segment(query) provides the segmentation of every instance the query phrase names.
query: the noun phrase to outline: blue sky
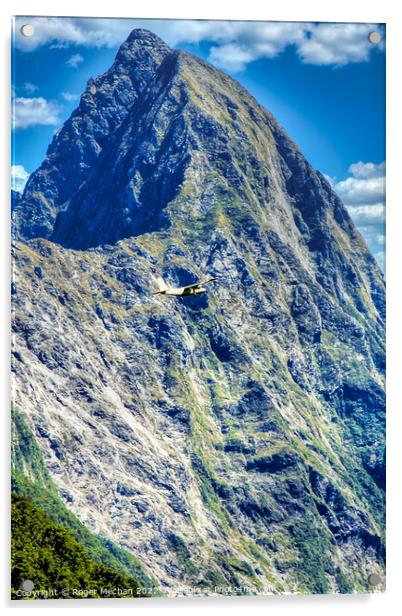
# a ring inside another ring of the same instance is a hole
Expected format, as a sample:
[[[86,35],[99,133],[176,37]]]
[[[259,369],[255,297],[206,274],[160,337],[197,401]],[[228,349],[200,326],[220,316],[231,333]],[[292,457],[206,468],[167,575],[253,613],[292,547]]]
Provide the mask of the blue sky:
[[[68,18],[16,18],[13,71],[14,100],[13,165],[15,188],[22,190],[28,175],[40,165],[55,131],[68,117],[77,104],[88,79],[102,73],[110,67],[119,46],[134,27],[144,27],[158,34],[171,46],[187,50],[209,61],[241,82],[261,104],[268,108],[296,142],[313,166],[326,174],[345,203],[380,265],[384,267],[385,243],[385,34],[383,26],[370,24],[323,24],[264,22],[102,19]],[[34,27],[34,36],[24,39],[19,30],[23,23],[31,23]],[[367,39],[370,31],[380,31],[383,41],[373,46]]]

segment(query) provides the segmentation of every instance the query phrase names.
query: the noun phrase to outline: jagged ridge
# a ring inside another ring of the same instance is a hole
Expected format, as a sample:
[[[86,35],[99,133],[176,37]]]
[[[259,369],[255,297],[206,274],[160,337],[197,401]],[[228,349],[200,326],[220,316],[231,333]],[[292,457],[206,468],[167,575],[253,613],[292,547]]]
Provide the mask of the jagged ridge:
[[[36,172],[32,174],[25,188],[22,200],[19,206],[14,227],[14,237],[25,239],[36,237],[49,237],[52,233],[56,216],[59,211],[66,207],[70,198],[88,178],[99,155],[108,141],[130,111],[134,109],[142,91],[149,80],[153,78],[155,72],[162,59],[171,52],[170,48],[157,36],[145,30],[134,30],[118,51],[114,64],[108,71],[94,79],[89,79],[79,105],[61,129],[57,131],[48,149],[45,160]]]
[[[14,300],[16,400],[28,417],[59,490],[70,495],[68,504],[85,523],[131,550],[136,549],[159,581],[174,595],[179,583],[192,583],[212,594],[216,585],[248,585],[256,592],[325,592],[368,591],[367,575],[373,571],[384,572],[384,280],[343,205],[322,175],[313,169],[271,115],[235,81],[189,53],[164,49],[160,62],[145,61],[156,68],[119,126],[107,137],[83,184],[70,191],[52,232],[52,242],[38,240],[16,244]],[[150,296],[153,276],[162,274],[172,283],[184,283],[207,271],[221,278],[208,297],[174,304]],[[129,41],[154,36],[136,31]],[[31,208],[28,186],[21,203]],[[128,70],[140,71],[144,57]]]

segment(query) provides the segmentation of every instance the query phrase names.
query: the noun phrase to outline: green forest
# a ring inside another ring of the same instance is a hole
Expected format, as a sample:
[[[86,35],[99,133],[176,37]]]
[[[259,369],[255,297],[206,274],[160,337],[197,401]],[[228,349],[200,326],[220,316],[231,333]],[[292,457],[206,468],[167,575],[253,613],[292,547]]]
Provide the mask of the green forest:
[[[11,417],[12,449],[12,523],[11,556],[12,590],[11,595],[13,599],[57,598],[88,598],[114,596],[106,591],[118,588],[128,590],[127,594],[115,596],[139,597],[147,596],[144,589],[152,589],[156,584],[146,573],[137,559],[131,554],[104,537],[91,533],[65,505],[60,498],[56,487],[46,469],[39,447],[22,414],[12,407]],[[25,596],[20,587],[26,579],[34,583],[33,594]],[[105,593],[101,595],[101,588],[106,589]]]
[[[120,589],[126,592],[127,597],[143,596],[140,585],[134,578],[126,576],[100,563],[95,562],[89,557],[85,548],[76,541],[69,530],[53,522],[51,518],[24,497],[13,495],[12,502],[12,599],[37,598],[44,598],[46,592],[54,593],[52,598],[81,598],[86,596],[90,598],[108,596],[107,590],[102,593],[102,589]],[[39,591],[38,595],[25,596],[21,591],[21,585],[24,580],[31,580],[34,585],[34,591]]]

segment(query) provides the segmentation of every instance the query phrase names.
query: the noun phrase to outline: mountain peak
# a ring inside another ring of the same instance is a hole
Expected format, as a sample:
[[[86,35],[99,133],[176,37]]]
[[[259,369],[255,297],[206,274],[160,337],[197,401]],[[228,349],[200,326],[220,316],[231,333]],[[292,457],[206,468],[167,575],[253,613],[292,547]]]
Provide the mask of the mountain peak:
[[[88,178],[101,152],[129,113],[134,111],[137,103],[142,99],[140,95],[148,83],[154,79],[156,72],[164,58],[172,53],[171,48],[150,31],[137,28],[132,31],[117,53],[114,63],[105,73],[90,79],[77,107],[63,126],[56,133],[47,151],[46,158],[40,166],[31,176],[27,184],[23,195],[16,205],[13,221],[13,236],[19,238],[50,237],[53,231],[55,220],[58,212],[63,209],[74,193]]]
[[[148,54],[165,54],[171,51],[170,47],[159,37],[150,31],[142,28],[134,28],[119,49],[116,56],[115,63],[124,62],[140,62],[145,59]]]
[[[384,308],[384,280],[341,201],[269,113],[238,82],[201,59],[171,48],[146,30],[135,29],[123,44],[111,69],[91,81],[76,110],[55,137],[43,164],[31,177],[13,215],[22,238],[35,240],[16,243],[13,271],[13,337],[14,403],[29,419],[61,496],[79,519],[134,554],[169,595],[186,585],[217,595],[216,587],[251,588],[254,595],[269,585],[273,592],[313,593],[371,591],[366,572],[384,572]],[[177,299],[152,295],[158,277],[179,288],[207,276],[217,278],[207,294]]]
[[[161,45],[166,46],[166,43],[157,35],[151,31],[147,29],[141,28],[134,28],[130,33],[126,39],[125,43],[130,43],[136,41],[140,41],[144,43],[150,43],[156,45]]]

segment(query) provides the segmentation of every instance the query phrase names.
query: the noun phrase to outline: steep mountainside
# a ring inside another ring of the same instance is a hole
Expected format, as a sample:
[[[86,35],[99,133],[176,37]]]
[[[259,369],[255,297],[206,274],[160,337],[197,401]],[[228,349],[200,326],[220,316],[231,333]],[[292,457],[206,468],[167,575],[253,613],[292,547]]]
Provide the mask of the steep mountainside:
[[[35,583],[35,587],[45,590],[51,589],[54,598],[100,598],[105,596],[103,589],[108,589],[112,592],[115,587],[133,587],[132,597],[141,598],[141,590],[136,579],[128,578],[90,559],[81,544],[76,541],[68,530],[55,524],[51,518],[25,498],[13,496],[12,501],[12,598],[18,599],[22,597],[19,586],[21,579],[28,579]]]
[[[78,542],[91,562],[107,567],[109,571],[119,575],[129,576],[131,582],[135,577],[137,587],[141,585],[141,596],[145,588],[154,589],[158,585],[147,573],[136,558],[132,554],[120,548],[109,539],[90,532],[64,503],[55,484],[45,466],[42,453],[35,438],[21,414],[13,408],[11,429],[12,441],[12,475],[11,479],[12,501],[16,503],[17,508],[28,500],[33,506],[33,522],[36,518],[39,510],[59,528],[64,528],[69,538]],[[30,579],[34,584],[36,590],[48,591],[54,587],[54,575],[63,577],[62,567],[59,559],[55,568],[54,558],[52,567],[43,568],[43,557],[35,547],[37,541],[33,536],[31,544],[21,542],[24,534],[29,534],[23,523],[24,517],[18,521],[12,519],[13,529],[12,534],[15,541],[12,550],[12,558],[15,564],[12,571],[12,598],[20,598],[17,593],[22,580]],[[87,581],[84,576],[77,585],[77,579],[71,588],[86,588],[97,589],[96,582],[101,583],[101,576],[91,581],[96,583],[90,586],[86,585]],[[58,555],[62,555],[64,547],[57,545],[55,550]],[[64,500],[68,500],[67,494],[63,494]],[[63,589],[63,582],[57,587]],[[38,565],[33,566],[34,559]]]
[[[79,106],[60,130],[55,135],[48,149],[46,159],[37,171],[30,178],[24,193],[24,204],[18,211],[18,219],[15,229],[15,236],[27,239],[39,236],[47,237],[52,233],[55,217],[68,201],[71,196],[90,175],[94,165],[105,145],[127,115],[131,111],[141,102],[140,94],[148,82],[154,78],[156,69],[163,58],[170,50],[162,40],[143,30],[134,30],[132,34],[121,47],[113,65],[106,73],[88,81],[86,90],[81,97]]]
[[[122,46],[111,69],[88,85],[78,108],[56,136],[40,169],[31,177],[17,207],[14,280],[14,366],[15,403],[35,433],[49,472],[66,504],[88,528],[132,552],[169,594],[192,594],[186,584],[208,594],[225,592],[224,587],[241,587],[240,592],[333,592],[368,591],[368,574],[384,571],[384,280],[345,208],[324,177],[312,168],[273,117],[238,82],[187,52],[171,50],[152,33],[136,29]],[[181,300],[152,296],[156,275],[182,285],[207,274],[218,276],[208,295]]]

